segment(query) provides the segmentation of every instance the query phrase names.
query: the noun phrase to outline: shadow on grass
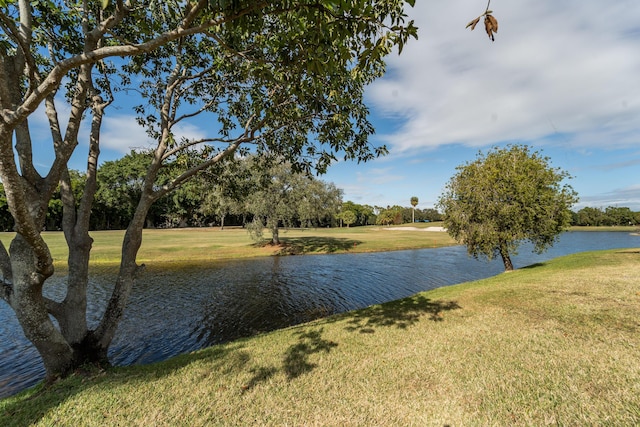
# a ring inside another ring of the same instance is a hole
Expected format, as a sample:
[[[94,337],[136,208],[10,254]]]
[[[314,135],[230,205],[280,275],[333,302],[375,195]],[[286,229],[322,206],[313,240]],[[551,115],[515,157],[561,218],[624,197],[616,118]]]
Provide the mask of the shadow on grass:
[[[522,267],[519,269],[525,270],[529,269],[533,269],[543,267],[547,264],[544,263],[543,262],[539,263],[536,263]]]
[[[324,329],[317,323],[306,326],[302,325],[292,332],[292,338],[287,348],[282,352],[281,361],[272,365],[258,363],[247,348],[248,339],[240,339],[231,343],[211,347],[194,353],[177,356],[166,361],[150,365],[116,368],[105,371],[86,369],[78,372],[71,377],[57,382],[46,388],[38,387],[25,395],[10,402],[0,403],[0,426],[26,426],[35,424],[51,411],[76,395],[92,390],[108,390],[107,394],[118,394],[121,389],[135,388],[138,384],[147,386],[182,369],[193,369],[192,375],[197,375],[201,381],[206,381],[214,376],[245,377],[241,389],[235,392],[248,392],[276,375],[282,375],[289,381],[293,381],[317,368],[318,364],[314,362],[314,356],[324,353],[329,353],[340,344],[323,337]],[[422,295],[411,297],[328,318],[321,322],[327,325],[347,318],[347,331],[373,333],[379,327],[393,327],[405,329],[417,322],[426,315],[433,321],[443,321],[443,312],[462,308],[454,301],[434,301]]]
[[[348,322],[347,331],[357,331],[361,333],[374,333],[376,328],[381,327],[396,327],[401,329],[405,329],[419,321],[422,316],[428,315],[430,320],[435,321],[443,321],[442,313],[443,312],[462,308],[454,301],[434,301],[422,295],[417,295],[412,297],[394,301],[374,306],[348,314],[352,318]]]
[[[19,398],[7,398],[13,402],[0,402],[0,425],[4,427],[15,426],[30,426],[36,424],[49,412],[75,396],[93,389],[116,389],[122,386],[130,386],[139,383],[149,383],[169,375],[196,362],[204,360],[211,366],[211,370],[217,374],[228,374],[246,369],[252,357],[244,348],[244,343],[238,342],[229,345],[212,347],[195,353],[176,356],[164,362],[143,366],[111,368],[105,371],[91,366],[81,368],[69,377],[55,382],[47,386],[43,383],[31,389]]]
[[[347,251],[363,242],[350,239],[340,238],[309,236],[310,237],[294,237],[290,238],[286,237],[280,239],[284,247],[278,253],[278,255],[294,255],[308,253],[332,253],[340,251],[343,252]]]
[[[252,389],[260,383],[266,381],[273,376],[281,372],[286,376],[287,380],[291,381],[302,375],[310,372],[318,366],[310,361],[310,357],[315,354],[323,352],[328,353],[334,348],[338,346],[338,343],[322,338],[323,328],[309,329],[306,328],[293,334],[298,336],[298,342],[290,346],[286,351],[284,355],[281,367],[271,366],[255,367],[249,370],[253,375],[243,387],[243,391],[247,391]]]
[[[283,368],[289,380],[294,379],[305,373],[309,372],[315,368],[315,364],[310,363],[309,358],[310,355],[321,352],[329,353],[333,347],[339,346],[335,342],[323,339],[322,336],[323,329],[303,331],[298,333],[299,342],[288,349],[284,358]]]
[[[277,374],[281,374],[291,381],[315,369],[317,365],[311,359],[314,354],[329,352],[339,344],[323,338],[323,328],[313,327],[304,327],[293,333],[291,344],[282,354],[281,362],[275,366],[259,366],[246,347],[246,340],[242,339],[232,343],[214,346],[191,354],[180,355],[163,362],[142,366],[115,368],[104,371],[90,368],[83,368],[68,378],[58,381],[47,387],[40,385],[18,398],[11,402],[0,402],[0,426],[29,426],[37,423],[51,411],[76,395],[95,390],[108,390],[108,394],[117,395],[122,387],[126,389],[135,388],[138,384],[147,386],[165,377],[170,376],[183,369],[191,369],[190,375],[195,375],[202,381],[206,381],[213,376],[217,378],[227,376],[231,378],[248,375],[248,380],[235,392],[245,393]]]

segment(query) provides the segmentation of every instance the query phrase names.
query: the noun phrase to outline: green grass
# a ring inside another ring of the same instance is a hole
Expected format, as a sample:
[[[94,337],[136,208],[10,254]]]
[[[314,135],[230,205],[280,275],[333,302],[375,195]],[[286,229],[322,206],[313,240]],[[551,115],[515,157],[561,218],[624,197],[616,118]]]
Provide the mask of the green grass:
[[[275,246],[254,243],[246,230],[239,228],[195,228],[191,229],[143,230],[143,243],[137,258],[138,262],[147,264],[173,262],[204,262],[222,259],[267,256],[278,254],[372,252],[445,246],[455,244],[447,233],[409,230],[386,230],[382,227],[365,227],[318,229],[284,229],[279,232],[283,245]],[[124,231],[96,231],[89,233],[94,240],[90,263],[94,265],[114,265],[119,263]],[[44,232],[43,236],[49,246],[55,263],[57,267],[64,268],[68,252],[62,232]],[[13,236],[13,233],[0,233],[0,238],[7,246]]]
[[[616,250],[572,255],[488,279],[438,289],[409,298],[214,347],[152,365],[80,372],[46,389],[37,387],[0,402],[0,425],[82,426],[125,425],[306,425],[354,426],[371,425],[426,426],[639,425],[640,417],[640,251]]]
[[[275,246],[256,244],[243,228],[205,228],[160,230],[146,229],[143,234],[143,243],[137,258],[139,262],[148,264],[172,262],[206,262],[223,259],[268,256],[279,254],[342,253],[374,252],[438,247],[457,244],[447,233],[413,230],[443,225],[436,223],[420,223],[389,227],[375,226],[344,228],[317,229],[284,229],[280,232],[283,245]],[[121,245],[124,231],[95,231],[90,233],[94,240],[91,258],[92,265],[117,265],[120,260]],[[58,268],[65,268],[67,253],[66,243],[62,232],[43,232],[44,239],[48,243],[55,263]],[[576,231],[611,231],[632,232],[638,229],[631,227],[571,227]],[[7,247],[14,233],[0,232],[0,238]]]
[[[640,229],[636,226],[573,226],[569,228],[572,231],[579,231],[600,232],[638,232]]]

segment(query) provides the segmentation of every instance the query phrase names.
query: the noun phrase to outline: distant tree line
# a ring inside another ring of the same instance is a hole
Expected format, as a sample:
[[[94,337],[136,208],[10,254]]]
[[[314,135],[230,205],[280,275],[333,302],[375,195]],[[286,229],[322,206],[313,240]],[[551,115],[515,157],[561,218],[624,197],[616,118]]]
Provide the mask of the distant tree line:
[[[157,201],[149,211],[146,221],[146,228],[168,228],[237,225],[254,225],[254,229],[266,227],[273,233],[273,240],[276,244],[278,226],[297,227],[325,227],[337,225],[337,217],[342,201],[342,191],[332,183],[327,183],[307,174],[295,171],[291,164],[279,158],[267,158],[247,157],[236,159],[221,166],[202,173],[195,179]],[[103,163],[98,170],[98,186],[92,211],[90,230],[125,229],[130,222],[141,194],[146,170],[151,159],[148,153],[133,151],[120,159]],[[63,216],[61,196],[58,190],[49,202],[45,230],[61,230]],[[2,185],[0,183],[0,230],[12,232],[14,226]],[[81,172],[70,170],[71,189],[78,194],[75,200],[80,200],[86,177]],[[158,186],[171,179],[171,169],[167,169],[158,180]],[[260,232],[256,231],[253,235],[260,237]]]
[[[572,224],[578,226],[634,226],[640,224],[640,211],[633,212],[629,207],[616,207],[611,206],[604,208],[585,207],[576,212],[572,212]]]
[[[357,204],[351,201],[343,202],[340,213],[338,217],[342,225],[349,226],[378,225],[396,225],[406,223],[412,223],[415,215],[415,222],[430,222],[442,220],[442,216],[437,210],[432,208],[422,209],[415,209],[415,213],[413,207],[405,207],[397,205],[384,207]]]
[[[255,238],[260,238],[263,227],[271,231],[273,243],[278,243],[278,227],[320,227],[410,224],[414,214],[416,222],[440,221],[443,217],[435,208],[417,209],[395,205],[386,207],[357,204],[351,201],[342,202],[342,191],[332,183],[327,183],[306,174],[295,172],[291,165],[279,158],[261,158],[248,157],[237,159],[202,173],[195,179],[157,201],[150,209],[146,221],[146,228],[167,228],[221,226],[247,226]],[[90,230],[109,230],[126,228],[135,212],[151,157],[149,153],[132,151],[120,159],[104,162],[99,169],[96,195],[91,217]],[[54,231],[62,229],[63,205],[59,189],[49,201],[45,230]],[[2,185],[0,183],[0,231],[13,231],[14,226]],[[81,200],[86,178],[80,171],[70,170],[70,183],[77,200]],[[158,180],[158,186],[172,179],[172,168],[166,168]]]
[[[257,165],[255,158],[242,158],[202,174],[196,179],[155,203],[147,216],[147,228],[166,228],[220,226],[248,226],[258,238],[263,227],[271,231],[273,243],[278,243],[278,227],[318,227],[382,225],[386,226],[406,223],[442,221],[442,214],[434,208],[416,209],[411,206],[378,206],[342,201],[342,191],[333,184],[324,182],[310,176],[294,172],[288,164],[280,159],[271,159],[272,165]],[[91,218],[91,230],[124,229],[130,221],[141,193],[143,180],[150,157],[148,153],[132,151],[120,159],[103,163],[99,169],[98,188]],[[586,207],[572,213],[571,225],[579,226],[635,226],[640,224],[640,212],[634,212],[629,207],[610,207],[603,208]],[[63,210],[59,189],[49,202],[45,229],[50,230],[61,230]],[[13,231],[14,226],[2,185],[0,183],[0,231]],[[71,189],[80,201],[86,178],[81,172],[70,170]],[[171,179],[170,169],[159,183]]]

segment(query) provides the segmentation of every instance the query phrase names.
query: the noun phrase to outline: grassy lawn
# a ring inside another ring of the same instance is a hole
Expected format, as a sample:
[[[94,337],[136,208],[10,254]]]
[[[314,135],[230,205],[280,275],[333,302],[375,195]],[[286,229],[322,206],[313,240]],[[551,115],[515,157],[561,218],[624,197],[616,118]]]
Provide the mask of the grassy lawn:
[[[345,253],[372,252],[439,247],[457,244],[447,233],[426,230],[431,227],[440,227],[442,222],[409,224],[389,227],[376,226],[322,229],[282,229],[280,233],[283,246],[274,246],[263,244],[256,244],[245,229],[239,228],[198,228],[157,230],[151,229],[144,230],[143,241],[138,257],[140,263],[192,262],[196,263],[231,258],[247,258],[280,254],[337,253]],[[122,239],[125,231],[95,231],[90,233],[94,240],[91,261],[94,265],[115,265],[119,264]],[[65,269],[67,253],[66,243],[62,232],[44,232],[43,236],[48,244],[57,267]],[[612,231],[631,232],[636,230],[631,227],[571,227],[575,231]],[[0,238],[7,246],[14,234],[0,232]]]
[[[371,425],[423,426],[640,425],[640,251],[616,250],[572,255],[485,280],[437,289],[409,298],[194,352],[152,365],[116,368],[105,372],[88,369],[45,390],[38,387],[0,402],[0,425],[67,425],[72,426],[145,425],[306,425],[356,426]],[[355,234],[350,239],[367,242]]]
[[[399,229],[389,230],[382,227],[364,227],[321,229],[284,229],[279,232],[283,246],[276,246],[257,244],[252,240],[244,228],[227,228],[223,230],[215,228],[144,230],[143,243],[138,256],[138,262],[148,264],[178,261],[199,262],[230,258],[245,258],[280,254],[371,252],[436,247],[456,244],[446,233],[430,231],[418,231],[406,226]],[[125,231],[95,231],[90,233],[94,241],[91,258],[92,263],[98,265],[114,265],[119,263],[122,240]],[[49,246],[56,265],[62,268],[66,265],[67,249],[63,234],[59,232],[44,232],[43,236]],[[7,246],[14,233],[0,233],[0,238]],[[418,224],[416,228],[423,228],[440,225],[439,223]]]
[[[574,226],[570,227],[570,231],[577,231],[600,232],[628,232],[626,233],[636,232],[640,231],[640,227],[634,226]]]

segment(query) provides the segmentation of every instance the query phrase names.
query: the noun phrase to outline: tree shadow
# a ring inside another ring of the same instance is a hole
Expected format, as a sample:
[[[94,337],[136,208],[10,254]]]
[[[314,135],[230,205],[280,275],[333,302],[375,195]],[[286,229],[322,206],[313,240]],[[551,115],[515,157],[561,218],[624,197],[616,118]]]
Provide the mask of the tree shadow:
[[[302,331],[298,333],[299,342],[291,347],[286,351],[283,363],[283,369],[289,380],[294,379],[305,373],[309,372],[317,366],[309,361],[309,356],[316,353],[323,352],[329,353],[331,349],[339,345],[335,342],[323,339],[322,336],[323,329],[321,328],[316,330]]]
[[[4,405],[0,413],[0,424],[22,426],[37,424],[48,412],[74,396],[96,387],[118,388],[124,386],[134,387],[138,384],[151,383],[195,363],[205,362],[199,374],[204,382],[213,375],[235,375],[242,372],[248,376],[238,392],[247,392],[278,374],[284,375],[289,382],[316,369],[318,364],[314,362],[314,355],[330,352],[340,344],[323,337],[324,328],[317,324],[299,327],[292,332],[292,341],[283,353],[281,362],[270,366],[258,364],[246,347],[246,340],[242,339],[223,345],[217,345],[189,354],[180,355],[163,362],[142,366],[115,368],[106,371],[91,367],[78,371],[70,378],[56,382],[46,388],[38,386],[34,392]],[[348,313],[346,330],[363,333],[374,333],[376,328],[385,327],[408,328],[427,314],[432,321],[443,321],[443,312],[462,308],[454,301],[434,301],[422,295],[411,297]],[[341,315],[328,318],[322,322],[333,323],[345,318]]]
[[[443,312],[462,308],[454,301],[434,301],[422,295],[417,295],[412,297],[394,301],[370,307],[365,309],[350,313],[351,320],[348,320],[346,330],[363,333],[374,333],[376,328],[383,327],[395,327],[401,329],[405,329],[419,321],[422,316],[428,315],[430,320],[439,322],[444,320],[442,314]]]
[[[543,262],[538,262],[540,263],[536,263],[523,267],[522,267],[519,269],[525,270],[529,269],[533,269],[541,267],[544,267],[546,264]]]
[[[80,394],[95,387],[104,387],[105,382],[110,387],[117,387],[140,383],[151,382],[172,374],[181,369],[193,363],[203,360],[213,362],[211,370],[217,373],[231,373],[246,369],[252,357],[244,348],[244,344],[239,342],[229,345],[212,347],[193,353],[176,356],[164,362],[132,367],[120,367],[110,368],[106,370],[90,365],[79,368],[69,377],[47,385],[43,382],[31,389],[32,392],[9,403],[4,404],[0,413],[0,425],[13,426],[28,426],[36,424],[49,412],[77,394]]]
[[[307,253],[325,253],[346,252],[363,242],[351,239],[313,236],[308,237],[284,237],[280,239],[283,247],[278,253],[278,255],[295,255]]]
[[[242,391],[245,392],[252,389],[262,382],[266,381],[274,375],[278,373],[279,369],[276,367],[257,367],[249,369],[249,372],[253,375],[246,384],[242,387]]]
[[[317,353],[323,352],[328,353],[334,348],[338,346],[338,343],[322,338],[323,328],[318,329],[305,329],[293,334],[298,336],[298,342],[290,346],[284,354],[282,365],[281,367],[272,366],[254,367],[249,370],[253,375],[242,388],[243,392],[248,391],[280,372],[286,375],[287,380],[291,381],[306,373],[310,372],[318,366],[310,361],[310,356]]]

